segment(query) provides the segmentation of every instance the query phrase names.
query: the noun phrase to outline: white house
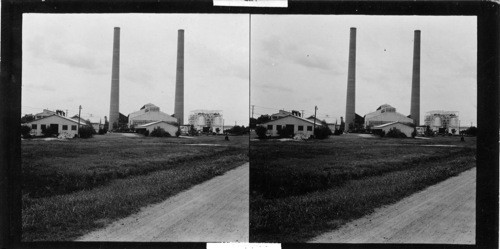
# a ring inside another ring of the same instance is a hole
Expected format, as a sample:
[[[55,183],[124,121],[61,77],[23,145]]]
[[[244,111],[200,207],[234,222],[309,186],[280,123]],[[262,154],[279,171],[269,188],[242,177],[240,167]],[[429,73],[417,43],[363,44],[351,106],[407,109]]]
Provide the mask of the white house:
[[[62,134],[66,137],[73,137],[78,134],[78,121],[65,117],[54,114],[53,115],[44,117],[27,123],[25,124],[31,128],[30,134],[35,136],[39,136],[43,135],[42,130],[47,128],[52,127],[60,134]],[[80,122],[80,127],[87,125],[83,122]]]
[[[398,121],[384,124],[377,126],[372,127],[372,131],[375,130],[381,130],[385,131],[385,133],[389,132],[390,129],[395,128],[399,129],[402,132],[408,137],[409,137],[413,136],[411,135],[414,130],[415,129],[411,126],[405,123],[397,122]]]
[[[291,129],[295,135],[301,134],[307,137],[313,135],[313,130],[314,122],[310,120],[305,119],[292,115],[287,116],[283,117],[260,124],[260,126],[263,126],[267,128],[267,134],[271,136],[278,136],[278,130],[285,129]],[[316,128],[322,125],[317,123]]]
[[[152,122],[147,124],[139,125],[135,128],[136,132],[141,132],[141,130],[148,130],[150,134],[155,128],[159,127],[163,129],[168,132],[171,136],[176,136],[176,132],[177,132],[179,128],[165,121],[155,121],[157,122]]]

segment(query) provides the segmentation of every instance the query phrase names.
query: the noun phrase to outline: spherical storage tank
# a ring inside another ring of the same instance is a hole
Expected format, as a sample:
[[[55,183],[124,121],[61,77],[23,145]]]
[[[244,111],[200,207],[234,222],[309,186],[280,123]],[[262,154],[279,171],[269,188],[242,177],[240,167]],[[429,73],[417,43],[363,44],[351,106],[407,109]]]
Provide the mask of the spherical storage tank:
[[[438,116],[434,116],[433,122],[433,126],[436,127],[441,127],[441,117]]]
[[[217,116],[215,117],[214,117],[212,125],[215,126],[222,126],[222,118],[221,116]]]
[[[456,117],[454,117],[450,119],[450,123],[449,126],[452,127],[458,127],[458,118]]]
[[[200,116],[197,117],[197,125],[200,126],[205,126],[205,117],[200,115]]]

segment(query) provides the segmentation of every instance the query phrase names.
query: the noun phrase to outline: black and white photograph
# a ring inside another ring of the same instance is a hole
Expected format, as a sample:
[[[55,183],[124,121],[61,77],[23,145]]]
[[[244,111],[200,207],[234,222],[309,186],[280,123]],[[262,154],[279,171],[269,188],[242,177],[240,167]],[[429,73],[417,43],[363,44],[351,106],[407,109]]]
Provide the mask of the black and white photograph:
[[[248,242],[249,220],[248,108],[249,96],[249,14],[32,14],[23,14],[21,131],[22,175],[22,240],[26,242],[49,241],[204,242]]]
[[[476,201],[477,67],[477,29],[475,16],[417,16],[251,15],[251,118],[250,161],[250,242],[350,243],[402,243],[475,244]]]

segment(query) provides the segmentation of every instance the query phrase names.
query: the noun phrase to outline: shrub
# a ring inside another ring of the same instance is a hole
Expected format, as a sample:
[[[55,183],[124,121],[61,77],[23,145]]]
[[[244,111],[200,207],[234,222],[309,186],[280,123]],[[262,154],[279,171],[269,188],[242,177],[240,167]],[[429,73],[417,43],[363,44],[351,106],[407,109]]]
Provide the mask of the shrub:
[[[342,130],[338,129],[337,129],[333,132],[334,133],[332,134],[337,136],[342,134],[343,133]]]
[[[58,135],[58,130],[54,127],[48,126],[50,127],[42,128],[42,134],[46,137],[53,137]]]
[[[314,131],[315,138],[320,139],[324,139],[329,137],[332,133],[330,129],[326,126],[317,126],[315,130]]]
[[[144,136],[149,136],[150,134],[149,130],[145,130],[143,133]]]
[[[181,133],[180,128],[179,130],[177,130],[175,134],[177,138],[178,137],[182,134]]]
[[[256,128],[256,132],[259,138],[266,138],[267,128],[263,126],[257,126]]]
[[[476,136],[477,134],[477,127],[472,126],[468,128],[465,132],[466,135],[471,136]]]
[[[99,135],[103,135],[107,133],[107,129],[105,128],[101,129],[101,127],[98,132]]]
[[[412,138],[415,138],[417,134],[416,127],[411,134]]]
[[[29,138],[31,137],[30,133],[31,129],[29,126],[23,125],[21,127],[21,134],[23,138]]]
[[[407,136],[400,130],[394,127],[392,128],[388,131],[386,135],[387,137],[398,138],[406,138]]]
[[[279,137],[284,138],[289,138],[294,136],[293,128],[285,126],[280,129],[279,128],[277,132],[279,136]]]
[[[90,138],[96,133],[94,129],[92,127],[88,126],[81,126],[78,133],[80,138]]]
[[[155,137],[170,137],[171,135],[166,131],[164,129],[160,127],[156,127],[150,134],[150,136]]]
[[[372,132],[374,135],[379,135],[377,136],[383,137],[387,134],[386,133],[384,130],[380,129],[373,129]]]

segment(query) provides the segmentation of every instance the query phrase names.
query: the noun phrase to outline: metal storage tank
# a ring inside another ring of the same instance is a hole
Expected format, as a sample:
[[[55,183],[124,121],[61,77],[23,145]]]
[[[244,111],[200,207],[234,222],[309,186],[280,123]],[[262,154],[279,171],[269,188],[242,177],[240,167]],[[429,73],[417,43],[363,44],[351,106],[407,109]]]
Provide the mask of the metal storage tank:
[[[433,122],[433,126],[436,127],[441,127],[441,118],[438,116],[434,116]]]
[[[452,117],[450,120],[449,126],[452,127],[458,127],[458,118],[456,117]]]
[[[197,118],[197,125],[200,126],[205,126],[205,117],[201,115],[200,114]]]
[[[215,126],[222,126],[223,122],[222,118],[221,116],[217,116],[213,118],[213,122],[212,125]]]

